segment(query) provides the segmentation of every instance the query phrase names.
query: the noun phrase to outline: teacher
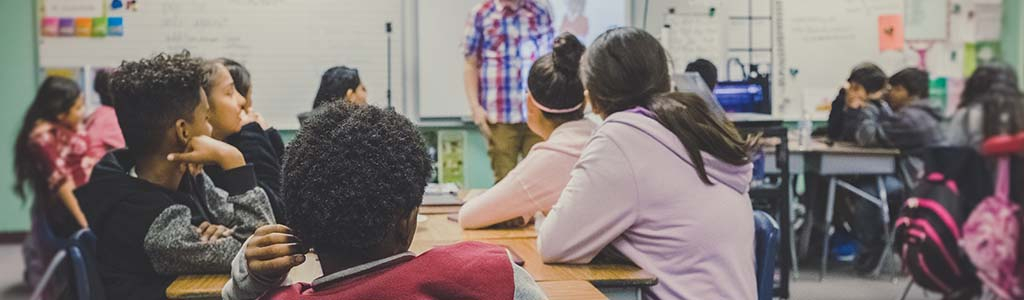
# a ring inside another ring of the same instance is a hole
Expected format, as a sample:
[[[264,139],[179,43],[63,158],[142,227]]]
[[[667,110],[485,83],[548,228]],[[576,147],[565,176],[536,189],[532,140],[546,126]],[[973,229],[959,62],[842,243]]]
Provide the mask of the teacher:
[[[546,7],[531,0],[485,0],[470,11],[463,50],[466,61],[464,75],[467,98],[474,122],[488,141],[488,150],[496,183],[501,180],[518,162],[520,155],[525,157],[533,145],[543,139],[530,131],[526,123],[527,116],[526,99],[526,76],[533,61],[550,50],[554,34],[551,17]]]

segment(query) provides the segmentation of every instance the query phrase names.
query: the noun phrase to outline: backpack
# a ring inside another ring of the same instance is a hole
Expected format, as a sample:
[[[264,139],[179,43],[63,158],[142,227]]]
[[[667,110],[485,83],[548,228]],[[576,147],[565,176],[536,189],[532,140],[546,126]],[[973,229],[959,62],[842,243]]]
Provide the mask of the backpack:
[[[971,262],[977,267],[977,274],[987,289],[1002,299],[1024,299],[1024,288],[1021,284],[1024,276],[1020,270],[1015,270],[1017,266],[1018,241],[1020,230],[1019,205],[1010,201],[1008,195],[1010,187],[1009,179],[1010,159],[1005,156],[999,158],[996,173],[997,182],[994,195],[983,200],[970,215],[963,227],[964,233],[960,245],[970,258]]]
[[[949,295],[959,292],[976,289],[979,284],[973,267],[958,245],[961,235],[960,225],[966,218],[968,210],[961,199],[959,187],[956,181],[939,172],[929,172],[919,183],[901,209],[894,228],[894,250],[901,256],[905,269],[911,274],[913,281],[923,288]]]

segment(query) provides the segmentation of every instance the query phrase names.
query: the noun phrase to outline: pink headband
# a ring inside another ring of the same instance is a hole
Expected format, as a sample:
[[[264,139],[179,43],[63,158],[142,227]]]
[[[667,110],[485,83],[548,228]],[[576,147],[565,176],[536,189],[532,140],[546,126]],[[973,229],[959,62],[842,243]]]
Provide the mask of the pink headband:
[[[546,107],[541,104],[537,101],[533,101],[533,102],[537,107],[539,109],[544,112],[556,114],[560,114],[574,112],[578,110],[582,107],[584,103],[582,102],[575,106],[571,108],[561,109],[554,109]]]

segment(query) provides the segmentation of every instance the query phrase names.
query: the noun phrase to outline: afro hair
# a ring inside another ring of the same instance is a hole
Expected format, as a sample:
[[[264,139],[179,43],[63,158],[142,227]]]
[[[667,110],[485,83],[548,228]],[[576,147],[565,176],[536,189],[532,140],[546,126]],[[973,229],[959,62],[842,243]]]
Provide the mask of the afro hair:
[[[343,101],[317,109],[290,145],[284,159],[282,192],[288,207],[290,225],[308,246],[319,249],[344,250],[362,250],[380,244],[390,231],[395,229],[395,221],[407,216],[421,204],[425,187],[431,175],[431,164],[422,138],[416,127],[407,119],[395,112],[368,105],[355,105]]]
[[[181,119],[191,121],[192,113],[201,102],[201,60],[191,57],[187,50],[179,54],[170,55],[162,53],[151,58],[132,62],[125,62],[110,76],[110,93],[116,101],[115,110],[128,148],[135,154],[147,154],[157,149],[163,137],[160,133],[170,129],[176,120]]]

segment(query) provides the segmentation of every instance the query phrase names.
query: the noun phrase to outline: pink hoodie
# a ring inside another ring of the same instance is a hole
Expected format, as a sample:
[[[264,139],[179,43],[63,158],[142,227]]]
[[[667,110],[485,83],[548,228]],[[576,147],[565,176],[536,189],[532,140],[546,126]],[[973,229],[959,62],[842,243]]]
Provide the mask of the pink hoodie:
[[[584,146],[598,125],[587,119],[583,119],[562,124],[555,129],[546,141],[534,145],[529,154],[500,182],[486,192],[466,203],[459,212],[459,223],[464,228],[482,228],[518,217],[530,220],[537,211],[547,213],[554,204],[570,179],[570,172],[578,159]]]
[[[611,115],[599,128],[584,150],[582,156],[572,172],[572,178],[557,203],[539,229],[538,248],[544,262],[587,264],[606,246],[612,246],[639,266],[657,277],[659,284],[644,290],[644,297],[648,299],[756,299],[754,244],[754,228],[751,204],[747,193],[752,174],[752,165],[734,166],[703,153],[707,173],[714,185],[706,185],[699,178],[683,145],[674,134],[652,118],[634,112],[622,112]]]

